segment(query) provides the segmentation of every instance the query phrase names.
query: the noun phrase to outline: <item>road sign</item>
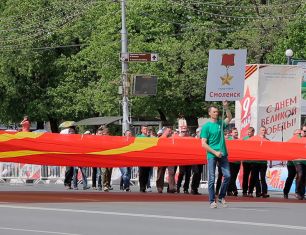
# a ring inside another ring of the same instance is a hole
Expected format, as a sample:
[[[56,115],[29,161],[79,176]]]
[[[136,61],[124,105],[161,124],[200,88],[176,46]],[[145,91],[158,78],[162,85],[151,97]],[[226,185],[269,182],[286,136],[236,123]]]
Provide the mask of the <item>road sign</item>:
[[[120,56],[120,61],[129,62],[157,62],[158,60],[158,54],[154,53],[121,53]]]

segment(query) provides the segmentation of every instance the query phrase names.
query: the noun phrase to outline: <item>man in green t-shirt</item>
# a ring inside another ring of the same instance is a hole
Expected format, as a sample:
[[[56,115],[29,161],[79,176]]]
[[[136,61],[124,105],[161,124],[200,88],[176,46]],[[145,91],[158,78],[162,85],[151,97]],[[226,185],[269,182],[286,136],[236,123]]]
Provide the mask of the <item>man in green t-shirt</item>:
[[[236,181],[239,173],[241,163],[240,161],[236,161],[234,162],[230,162],[230,174],[231,176],[229,184],[227,191],[227,196],[238,196],[238,190],[236,185]],[[237,140],[239,139],[239,135],[238,130],[236,127],[233,127],[231,131],[231,136],[227,139],[230,140]]]
[[[228,155],[225,142],[224,135],[224,130],[231,120],[232,116],[230,111],[228,107],[228,102],[224,100],[223,105],[226,112],[226,118],[224,121],[219,119],[219,111],[217,107],[211,106],[208,111],[210,119],[202,128],[200,136],[202,140],[202,146],[207,152],[209,179],[208,186],[210,206],[212,208],[217,208],[217,204],[215,200],[215,173],[217,161],[221,168],[224,178],[218,198],[218,202],[224,207],[227,207],[225,197],[229,182],[230,178],[229,162],[227,157]]]

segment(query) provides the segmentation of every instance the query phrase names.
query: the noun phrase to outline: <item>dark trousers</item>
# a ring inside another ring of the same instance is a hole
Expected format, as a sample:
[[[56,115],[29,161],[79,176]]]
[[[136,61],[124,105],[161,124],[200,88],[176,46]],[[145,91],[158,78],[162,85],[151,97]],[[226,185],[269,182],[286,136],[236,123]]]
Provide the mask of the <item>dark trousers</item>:
[[[230,175],[231,175],[229,184],[227,192],[230,193],[236,193],[238,192],[236,184],[236,180],[240,169],[240,162],[238,163],[230,163],[232,162],[229,163],[230,167]]]
[[[256,185],[258,185],[259,181],[259,170],[260,164],[256,163],[253,163],[252,166],[250,180],[248,192],[250,194],[252,194]]]
[[[243,182],[242,184],[243,194],[247,194],[248,190],[250,174],[252,170],[253,164],[249,162],[243,162]]]
[[[191,185],[191,189],[192,191],[197,192],[200,184],[201,179],[201,175],[203,171],[203,165],[193,165],[192,168],[192,173],[193,173]]]
[[[64,184],[66,186],[67,186],[71,187],[72,177],[73,179],[74,168],[72,167],[66,167],[65,175]]]
[[[302,198],[303,198],[305,194],[305,190],[306,172],[306,165],[300,163],[296,163],[295,165],[296,171],[296,191],[298,195]]]
[[[140,192],[145,192],[147,183],[149,179],[149,175],[151,168],[152,167],[139,167],[139,178]]]
[[[180,189],[184,176],[185,176],[185,177],[184,186],[183,184],[184,191],[188,191],[189,187],[190,180],[191,174],[191,170],[192,166],[179,166],[179,171],[177,183],[177,189]]]
[[[287,164],[288,174],[285,184],[283,192],[286,196],[288,194],[292,185],[294,179],[296,175],[296,169],[292,162],[291,161],[291,165],[288,161],[289,164]]]
[[[267,194],[267,189],[266,176],[267,168],[267,164],[266,164],[262,163],[264,164],[259,164],[259,172],[260,180],[258,182],[260,183],[256,185],[256,195],[262,195]]]
[[[95,188],[96,188],[96,183],[97,179],[98,178],[98,187],[101,188],[102,188],[102,181],[101,170],[100,168],[98,173],[98,170],[98,168],[94,167],[92,169],[92,187]],[[98,177],[97,177],[97,173],[98,175]]]

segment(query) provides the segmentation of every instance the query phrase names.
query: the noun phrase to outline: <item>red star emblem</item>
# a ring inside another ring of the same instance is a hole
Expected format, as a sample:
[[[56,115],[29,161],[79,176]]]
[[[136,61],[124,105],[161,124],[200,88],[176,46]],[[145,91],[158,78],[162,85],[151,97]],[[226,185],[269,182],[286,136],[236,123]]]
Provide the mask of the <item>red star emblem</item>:
[[[249,114],[250,116],[251,110],[252,105],[255,100],[255,99],[256,98],[251,96],[249,87],[247,87],[247,89],[243,99],[241,101],[240,99],[241,108],[242,106],[241,113],[241,121],[242,121],[247,117],[248,117]]]
[[[247,136],[248,130],[249,126],[250,128],[251,118],[251,108],[256,98],[251,96],[249,87],[247,87],[247,89],[243,99],[241,101],[240,99],[241,111],[241,128],[240,135],[243,139],[244,136]]]

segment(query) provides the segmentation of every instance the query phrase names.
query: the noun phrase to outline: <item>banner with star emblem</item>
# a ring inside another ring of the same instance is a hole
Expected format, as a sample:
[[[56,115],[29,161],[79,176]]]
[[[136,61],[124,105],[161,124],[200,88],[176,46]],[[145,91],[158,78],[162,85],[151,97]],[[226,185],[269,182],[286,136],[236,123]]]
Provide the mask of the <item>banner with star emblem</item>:
[[[210,50],[209,55],[208,72],[206,86],[206,92],[205,101],[234,101],[242,99],[243,95],[244,87],[244,81],[247,51],[248,50]]]

